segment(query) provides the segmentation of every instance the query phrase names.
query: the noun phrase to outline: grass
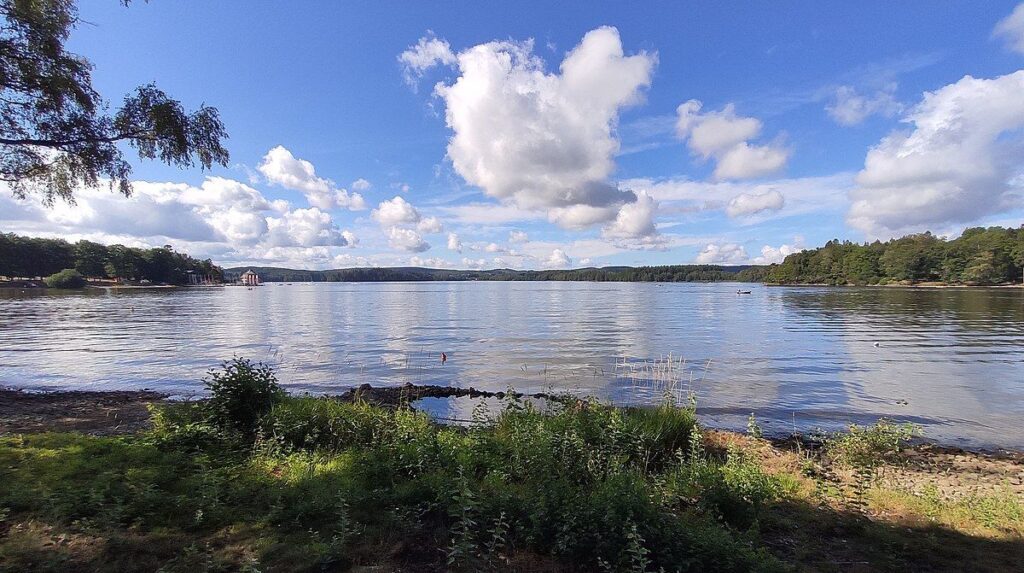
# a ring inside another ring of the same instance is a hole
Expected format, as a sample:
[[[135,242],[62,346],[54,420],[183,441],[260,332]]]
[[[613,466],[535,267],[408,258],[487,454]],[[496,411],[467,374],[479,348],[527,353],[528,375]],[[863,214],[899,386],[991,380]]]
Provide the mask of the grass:
[[[511,398],[495,417],[479,416],[470,428],[443,427],[409,408],[389,409],[322,398],[277,396],[254,428],[243,429],[212,415],[204,402],[157,406],[152,431],[125,437],[97,437],[68,433],[28,434],[0,439],[0,571],[325,571],[371,566],[404,571],[746,571],[953,570],[967,558],[975,571],[1002,571],[1022,555],[1024,507],[1014,493],[948,499],[936,492],[915,493],[885,485],[876,470],[897,465],[910,429],[886,423],[830,438],[821,449],[797,452],[777,449],[760,437],[708,432],[698,426],[693,409],[668,402],[655,409],[620,409],[591,400],[553,402],[543,412]],[[857,492],[849,487],[858,468],[872,467],[872,478]]]

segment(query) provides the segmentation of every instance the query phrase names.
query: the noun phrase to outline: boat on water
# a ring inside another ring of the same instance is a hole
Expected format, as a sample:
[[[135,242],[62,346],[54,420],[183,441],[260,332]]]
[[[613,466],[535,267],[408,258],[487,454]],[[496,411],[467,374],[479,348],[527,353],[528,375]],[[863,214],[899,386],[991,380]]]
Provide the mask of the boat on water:
[[[747,290],[747,291],[742,290],[738,290],[737,289],[736,294],[741,295],[747,295],[751,294],[752,291]]]

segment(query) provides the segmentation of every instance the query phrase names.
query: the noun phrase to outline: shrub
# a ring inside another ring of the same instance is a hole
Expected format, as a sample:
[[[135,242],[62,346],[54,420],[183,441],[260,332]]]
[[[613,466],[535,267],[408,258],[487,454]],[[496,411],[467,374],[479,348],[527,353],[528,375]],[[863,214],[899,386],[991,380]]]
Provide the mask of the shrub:
[[[830,460],[854,468],[863,467],[872,468],[897,459],[900,453],[910,440],[920,435],[920,428],[913,424],[899,424],[882,418],[874,426],[859,426],[853,423],[846,433],[838,434],[825,443],[825,453]]]
[[[279,385],[272,369],[268,366],[261,363],[254,364],[246,359],[237,357],[232,360],[224,363],[221,371],[211,370],[203,381],[206,387],[211,393],[207,406],[211,421],[221,428],[237,431],[250,440],[254,438],[262,418],[284,399],[285,393]]]
[[[45,284],[50,288],[63,289],[76,289],[83,288],[86,283],[85,279],[76,269],[65,269],[44,279]]]

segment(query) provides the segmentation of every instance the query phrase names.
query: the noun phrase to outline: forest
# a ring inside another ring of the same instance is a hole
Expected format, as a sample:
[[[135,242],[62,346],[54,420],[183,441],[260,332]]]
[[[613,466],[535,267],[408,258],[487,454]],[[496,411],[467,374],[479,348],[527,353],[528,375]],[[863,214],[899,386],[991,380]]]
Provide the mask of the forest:
[[[666,266],[585,268],[562,270],[524,270],[504,269],[482,270],[454,270],[411,267],[369,268],[354,268],[318,271],[300,270],[272,267],[235,267],[224,270],[227,278],[235,277],[250,268],[259,275],[264,282],[348,282],[475,281],[583,281],[606,282],[702,282],[747,280],[746,276],[755,267],[745,266],[692,265],[672,265]]]
[[[217,282],[223,280],[223,270],[209,259],[200,260],[174,250],[170,245],[147,249],[129,247],[117,244],[109,246],[86,240],[71,243],[62,239],[35,238],[0,232],[0,277],[31,279],[39,279],[67,269],[77,270],[83,276],[96,279],[114,279],[172,284],[184,284],[188,282],[188,271]]]
[[[860,244],[847,241],[831,240],[822,247],[788,255],[782,263],[748,271],[748,278],[761,282],[788,284],[866,285],[935,282],[956,285],[994,285],[1020,283],[1024,269],[1024,226],[1017,229],[997,227],[967,229],[956,239],[946,240],[930,233],[914,234],[891,240]]]

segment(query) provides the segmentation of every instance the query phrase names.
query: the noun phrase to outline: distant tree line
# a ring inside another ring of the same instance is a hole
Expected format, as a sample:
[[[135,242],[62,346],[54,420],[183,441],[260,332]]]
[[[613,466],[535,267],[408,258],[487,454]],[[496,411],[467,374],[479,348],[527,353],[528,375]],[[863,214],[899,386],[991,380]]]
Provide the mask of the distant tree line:
[[[135,248],[117,244],[109,246],[84,240],[73,243],[60,239],[36,238],[0,233],[0,276],[11,278],[25,278],[34,279],[48,276],[66,269],[73,269],[85,277],[94,278],[111,278],[135,281],[147,280],[155,283],[184,284],[188,283],[188,271],[219,281],[223,279],[223,270],[208,259],[199,260],[175,251],[169,246],[147,249]]]
[[[995,285],[1021,282],[1024,263],[1024,226],[1018,229],[997,227],[968,229],[957,239],[945,240],[928,233],[910,235],[885,242],[878,241],[863,244],[834,240],[819,248],[788,255],[782,263],[763,268],[747,274],[761,273],[760,280],[764,282],[843,285],[847,284],[862,285],[897,283],[942,282],[949,284]]]
[[[674,265],[670,266],[587,268],[567,270],[521,270],[505,269],[483,270],[454,270],[411,267],[373,268],[354,268],[319,271],[297,270],[273,267],[240,267],[227,269],[224,274],[230,279],[235,278],[249,268],[260,275],[261,280],[272,282],[400,282],[423,281],[572,281],[621,282],[700,282],[744,280],[756,267],[727,267],[712,265]]]

